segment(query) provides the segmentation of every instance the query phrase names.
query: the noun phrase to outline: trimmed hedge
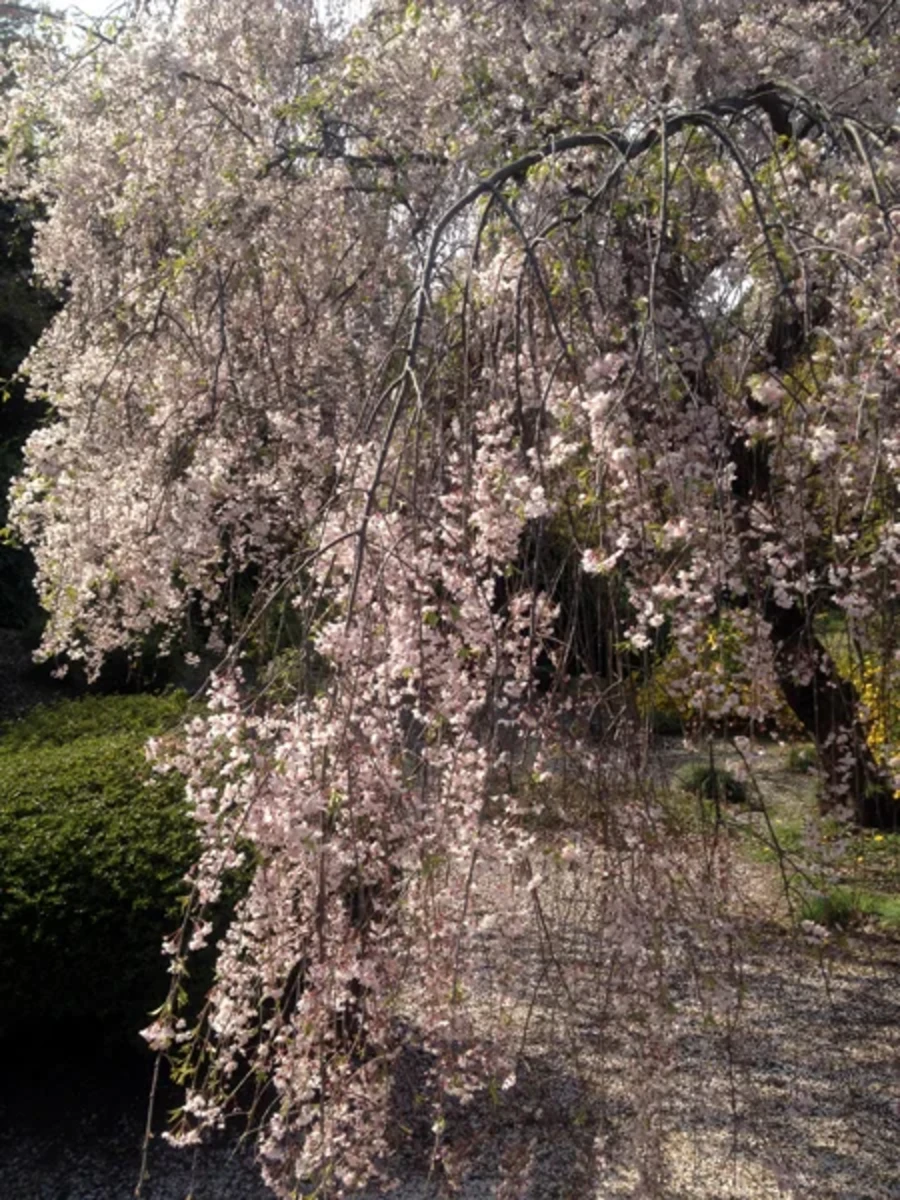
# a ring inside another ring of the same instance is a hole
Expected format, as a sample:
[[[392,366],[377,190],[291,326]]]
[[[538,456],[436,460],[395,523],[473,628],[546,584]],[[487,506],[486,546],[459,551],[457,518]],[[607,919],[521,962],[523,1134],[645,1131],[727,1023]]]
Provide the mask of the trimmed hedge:
[[[0,737],[0,1034],[26,1027],[97,1021],[111,1035],[136,1032],[166,994],[168,979],[160,941],[179,926],[186,888],[182,878],[197,855],[196,833],[184,801],[182,781],[176,775],[154,776],[143,753],[146,739],[178,725],[188,704],[184,694],[92,697],[37,709],[3,731]]]

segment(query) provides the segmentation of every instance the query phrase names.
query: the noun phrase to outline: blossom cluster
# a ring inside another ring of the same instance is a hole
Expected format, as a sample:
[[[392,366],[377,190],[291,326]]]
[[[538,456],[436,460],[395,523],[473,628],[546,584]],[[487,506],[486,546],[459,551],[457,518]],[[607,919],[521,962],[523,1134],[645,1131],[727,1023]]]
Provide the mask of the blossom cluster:
[[[656,668],[695,722],[756,728],[789,699],[801,714],[810,689],[831,689],[821,740],[836,796],[857,787],[863,717],[833,671],[815,622],[836,613],[862,641],[896,604],[900,582],[900,344],[896,12],[818,0],[793,21],[790,6],[734,0],[381,4],[354,28],[323,22],[312,0],[149,2],[78,46],[50,35],[19,55],[2,102],[9,161],[5,187],[44,206],[34,265],[67,299],[27,363],[32,389],[54,414],[30,439],[10,518],[33,550],[48,621],[41,652],[98,668],[113,649],[181,645],[216,660],[204,715],[159,760],[184,774],[203,844],[184,930],[169,942],[173,995],[147,1037],[195,1071],[175,1140],[191,1143],[250,1092],[266,1177],[283,1196],[316,1184],[350,1192],[386,1157],[393,1068],[414,1036],[429,1064],[426,1097],[437,1146],[447,1101],[512,1078],[524,1036],[502,985],[489,1029],[479,1015],[484,950],[499,923],[510,938],[543,911],[528,788],[603,775],[605,752],[586,737],[596,711],[619,731],[634,713],[627,699]],[[651,977],[652,889],[660,872],[631,814],[604,815],[605,832],[634,866],[607,932],[643,980]],[[179,1009],[184,972],[212,940],[216,979],[196,1023]],[[235,873],[248,882],[229,926],[218,933],[217,906]]]

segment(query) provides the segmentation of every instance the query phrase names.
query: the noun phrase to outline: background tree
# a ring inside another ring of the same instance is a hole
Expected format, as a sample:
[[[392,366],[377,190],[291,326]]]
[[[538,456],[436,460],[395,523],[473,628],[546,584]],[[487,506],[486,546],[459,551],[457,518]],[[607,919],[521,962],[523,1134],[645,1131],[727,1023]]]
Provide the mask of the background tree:
[[[7,199],[0,206],[0,235],[4,249],[4,259],[0,268],[0,376],[4,381],[3,425],[0,446],[0,476],[3,488],[3,501],[0,507],[0,521],[6,524],[6,494],[12,480],[22,467],[22,447],[40,419],[40,408],[26,401],[24,384],[15,378],[19,365],[35,342],[48,318],[52,303],[48,294],[34,287],[30,280],[31,218],[26,206]],[[0,597],[0,624],[5,628],[22,629],[39,623],[40,612],[33,589],[33,565],[30,553],[19,547],[5,544],[0,547],[0,571],[3,581]]]
[[[621,3],[383,5],[354,30],[329,30],[301,0],[187,3],[136,6],[132,19],[77,48],[49,39],[17,62],[18,83],[7,104],[8,186],[47,205],[35,252],[47,283],[68,282],[68,299],[28,363],[33,386],[57,417],[29,439],[27,468],[13,489],[14,522],[35,551],[48,623],[43,648],[98,668],[105,655],[162,629],[173,640],[189,614],[222,658],[208,721],[196,724],[179,759],[207,845],[194,877],[200,907],[174,965],[209,936],[203,913],[244,837],[257,845],[256,879],[219,951],[219,972],[201,1029],[178,1040],[208,1090],[190,1097],[180,1137],[223,1118],[209,1094],[236,1089],[243,1074],[273,1080],[280,1100],[264,1121],[269,1178],[287,1194],[299,1177],[357,1182],[379,1151],[401,1014],[413,1003],[436,1078],[436,1104],[507,1070],[514,1034],[483,1039],[464,1000],[479,945],[471,915],[489,905],[484,868],[527,865],[528,841],[511,817],[517,761],[542,778],[571,727],[568,670],[575,633],[556,580],[591,580],[598,625],[629,650],[620,675],[667,652],[681,662],[679,686],[705,720],[756,723],[770,715],[774,682],[819,745],[827,796],[866,823],[894,821],[893,779],[872,752],[857,691],[837,673],[816,622],[835,613],[862,645],[897,608],[897,6]],[[236,666],[250,639],[271,616],[301,642],[267,702],[243,688]],[[584,705],[609,696],[609,658],[585,663]],[[150,1037],[171,1047],[175,1013],[163,1013]],[[511,891],[509,923],[524,917],[533,893]],[[536,687],[537,660],[560,671]]]
[[[49,294],[35,285],[31,277],[31,242],[34,211],[31,205],[6,196],[0,203],[0,245],[3,251],[0,266],[0,379],[3,387],[2,430],[0,438],[0,526],[7,526],[6,496],[12,479],[22,469],[22,445],[40,419],[40,407],[26,402],[24,383],[15,377],[19,366],[38,338],[52,311],[53,301]],[[33,564],[28,551],[3,543],[0,550],[0,627],[20,630],[41,622],[32,584]],[[39,10],[17,5],[2,5],[0,9],[0,45],[5,47],[33,36]]]

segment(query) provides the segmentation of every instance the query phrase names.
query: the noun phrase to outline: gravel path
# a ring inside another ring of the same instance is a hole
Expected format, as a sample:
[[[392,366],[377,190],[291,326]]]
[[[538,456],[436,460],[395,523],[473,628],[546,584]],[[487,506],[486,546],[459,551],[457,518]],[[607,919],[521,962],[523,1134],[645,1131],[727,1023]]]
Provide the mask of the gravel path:
[[[456,1174],[462,1200],[607,1200],[635,1196],[681,1200],[900,1200],[900,939],[872,930],[841,934],[789,928],[775,868],[735,857],[731,862],[725,909],[703,910],[704,845],[671,835],[628,846],[614,865],[607,851],[596,847],[583,870],[549,866],[541,893],[543,926],[510,945],[496,930],[483,948],[487,975],[502,961],[511,964],[502,982],[529,1017],[525,1053],[514,1085],[447,1123],[446,1160]],[[136,1183],[149,1082],[149,1063],[98,1061],[75,1044],[37,1060],[26,1045],[0,1048],[0,1200],[130,1200]],[[144,1200],[271,1200],[248,1154],[224,1144],[194,1152],[175,1151],[154,1139]],[[626,881],[644,906],[681,896],[685,912],[665,910],[660,926],[668,940],[655,967],[644,951],[609,933],[617,908],[627,913]],[[421,1175],[428,1147],[401,1145],[396,1200],[432,1200],[441,1190]],[[644,994],[649,982],[662,991],[664,1005]],[[386,1196],[373,1188],[365,1200]],[[640,898],[646,882],[656,890]]]
[[[98,1064],[74,1047],[61,1047],[57,1057],[19,1047],[18,1055],[7,1045],[0,1089],[0,1200],[131,1200],[137,1182],[149,1084],[148,1062],[129,1055],[116,1055]],[[213,1200],[271,1200],[271,1193],[263,1188],[251,1159],[226,1146],[206,1149],[195,1158],[154,1139],[150,1156],[150,1176],[143,1192],[147,1200]]]
[[[660,1196],[670,1200],[900,1200],[900,944],[871,935],[813,944],[772,927],[757,930],[741,950],[739,1000],[731,1021],[711,1023],[687,989],[673,1000],[675,1015],[667,1035],[671,1053],[652,1112],[652,1131],[642,1127],[641,1108],[654,1081],[640,1041],[604,1028],[597,994],[575,995],[567,1029],[557,1028],[552,1048],[542,1051],[536,1042],[548,1040],[540,1029],[516,1084],[499,1103],[486,1101],[448,1129],[448,1156],[461,1164],[462,1200],[514,1197],[532,1200],[600,1200],[645,1195],[637,1168],[651,1143],[659,1149]],[[136,1180],[148,1078],[142,1069],[92,1066],[76,1057],[36,1067],[7,1060],[0,1099],[0,1199],[5,1200],[130,1200]],[[249,1156],[226,1146],[177,1153],[155,1140],[145,1200],[269,1200]],[[411,1161],[399,1169],[406,1175],[397,1200],[420,1200],[435,1195]]]

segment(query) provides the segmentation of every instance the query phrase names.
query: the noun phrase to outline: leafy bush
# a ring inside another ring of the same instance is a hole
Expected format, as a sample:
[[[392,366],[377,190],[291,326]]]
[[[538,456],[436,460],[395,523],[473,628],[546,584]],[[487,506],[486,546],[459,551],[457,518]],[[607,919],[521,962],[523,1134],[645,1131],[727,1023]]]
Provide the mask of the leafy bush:
[[[860,697],[867,741],[877,760],[896,775],[900,774],[900,658],[897,653],[897,617],[891,608],[886,608],[871,619],[855,636],[858,640],[854,643],[845,614],[831,612],[820,615],[816,622],[816,633],[831,654],[842,677],[852,683]]]
[[[0,754],[5,755],[35,748],[69,745],[79,740],[126,736],[136,741],[143,761],[143,747],[147,739],[174,727],[185,715],[188,700],[183,692],[175,691],[162,696],[142,695],[90,696],[73,701],[40,706],[31,710],[26,717],[5,726],[0,737]]]
[[[858,921],[863,914],[859,896],[853,891],[838,887],[815,893],[804,898],[799,914],[801,919],[829,929],[846,928]]]
[[[182,781],[174,775],[153,776],[144,754],[145,739],[172,727],[186,711],[184,694],[162,696],[91,697],[37,710],[4,730],[0,742],[0,1031],[10,1032],[25,1024],[99,1020],[108,1029],[137,1030],[148,1011],[162,1000],[168,984],[160,940],[179,925],[185,888],[182,877],[196,855],[196,833],[184,803]]]
[[[807,895],[803,900],[799,914],[800,919],[831,929],[846,929],[868,920],[874,920],[887,927],[897,928],[900,924],[900,897],[844,887],[834,887]]]
[[[679,772],[678,783],[683,790],[707,800],[717,800],[734,804],[742,804],[747,802],[749,798],[747,785],[726,770],[704,763],[694,763]]]

